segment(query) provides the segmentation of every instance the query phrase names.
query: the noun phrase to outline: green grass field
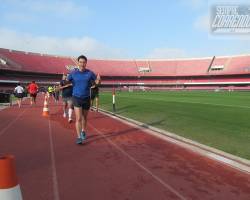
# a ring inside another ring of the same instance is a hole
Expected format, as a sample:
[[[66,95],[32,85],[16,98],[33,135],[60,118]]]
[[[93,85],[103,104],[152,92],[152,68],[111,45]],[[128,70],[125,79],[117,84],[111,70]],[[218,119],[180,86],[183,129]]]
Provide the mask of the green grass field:
[[[228,92],[182,91],[177,92],[117,92],[116,99],[117,114],[125,116],[153,126],[166,130],[187,138],[197,141],[201,143],[224,151],[244,158],[250,159],[250,92]],[[100,96],[100,107],[107,110],[112,111],[112,94],[108,92],[103,92]]]

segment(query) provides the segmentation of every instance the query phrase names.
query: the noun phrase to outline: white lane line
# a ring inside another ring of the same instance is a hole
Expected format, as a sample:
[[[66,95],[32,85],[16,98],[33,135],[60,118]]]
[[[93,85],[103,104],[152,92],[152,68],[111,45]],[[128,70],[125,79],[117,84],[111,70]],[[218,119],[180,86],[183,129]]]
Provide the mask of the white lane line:
[[[0,136],[4,134],[7,130],[9,128],[17,121],[20,119],[18,118],[22,118],[21,117],[27,110],[26,109],[24,110],[14,119],[9,122],[5,127],[6,128],[3,128],[0,132]]]
[[[49,126],[49,131],[50,147],[51,162],[52,174],[53,190],[54,196],[54,200],[58,200],[60,199],[59,195],[58,182],[56,169],[55,158],[55,153],[53,140],[52,131],[51,123],[50,119],[48,120]]]
[[[187,199],[171,186],[165,182],[159,177],[156,175],[142,164],[129,154],[125,151],[119,146],[113,142],[97,129],[90,123],[89,124],[91,128],[92,128],[100,135],[109,143],[113,146],[124,155],[132,161],[138,166],[151,176],[162,185],[177,196],[178,197],[183,200],[185,200]]]

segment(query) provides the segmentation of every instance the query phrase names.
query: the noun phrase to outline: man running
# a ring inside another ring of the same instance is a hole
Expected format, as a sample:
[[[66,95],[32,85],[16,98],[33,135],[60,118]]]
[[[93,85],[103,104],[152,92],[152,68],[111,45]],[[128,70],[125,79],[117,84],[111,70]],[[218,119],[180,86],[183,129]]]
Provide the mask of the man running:
[[[17,99],[17,102],[20,109],[21,106],[22,99],[24,96],[24,88],[19,84],[21,83],[18,83],[16,88],[14,90],[14,95]]]
[[[63,117],[66,118],[68,114],[68,121],[70,124],[72,121],[73,106],[72,99],[72,94],[73,90],[72,83],[71,84],[68,80],[67,82],[67,78],[69,74],[63,74],[62,80],[60,82],[60,89],[62,89],[63,108]],[[67,107],[68,108],[68,112],[67,114]]]
[[[76,130],[78,138],[77,137],[76,143],[78,144],[82,144],[82,141],[86,139],[86,133],[87,119],[88,111],[90,107],[90,88],[93,83],[99,84],[100,80],[100,75],[96,76],[93,72],[87,69],[86,70],[87,61],[87,57],[86,57],[82,55],[77,58],[78,62],[79,70],[74,71],[68,76],[68,80],[72,82],[73,86],[73,90],[72,99],[74,107],[76,118]]]
[[[31,105],[36,104],[36,98],[38,91],[38,85],[34,82],[36,81],[32,81],[28,86],[28,88],[27,88],[31,98],[31,102],[30,100]]]

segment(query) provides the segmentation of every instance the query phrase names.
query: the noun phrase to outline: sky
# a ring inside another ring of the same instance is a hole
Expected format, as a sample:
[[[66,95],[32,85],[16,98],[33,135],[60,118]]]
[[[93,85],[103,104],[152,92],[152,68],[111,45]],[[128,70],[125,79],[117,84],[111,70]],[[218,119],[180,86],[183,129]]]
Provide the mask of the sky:
[[[250,54],[250,36],[239,36],[229,37],[223,36],[217,37],[211,36],[209,29],[209,15],[211,2],[215,4],[233,2],[229,0],[156,0],[64,0],[0,0],[0,48],[6,48],[25,51],[68,56],[77,56],[84,53],[88,58],[123,59],[155,59],[182,58],[216,56],[246,54]]]

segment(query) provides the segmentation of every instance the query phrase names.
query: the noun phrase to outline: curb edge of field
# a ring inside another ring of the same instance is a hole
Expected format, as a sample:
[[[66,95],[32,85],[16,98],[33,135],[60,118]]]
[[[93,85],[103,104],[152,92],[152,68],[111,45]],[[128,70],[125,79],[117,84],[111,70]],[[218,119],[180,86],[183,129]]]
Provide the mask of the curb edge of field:
[[[114,118],[119,120],[124,123],[128,124],[141,129],[149,133],[159,137],[159,136],[163,136],[162,139],[165,139],[172,143],[174,143],[185,148],[214,160],[218,161],[233,168],[237,169],[246,173],[250,174],[250,160],[245,159],[225,152],[217,149],[194,141],[164,130],[154,127],[138,121],[119,115],[103,109],[99,109],[102,113],[112,118]]]

